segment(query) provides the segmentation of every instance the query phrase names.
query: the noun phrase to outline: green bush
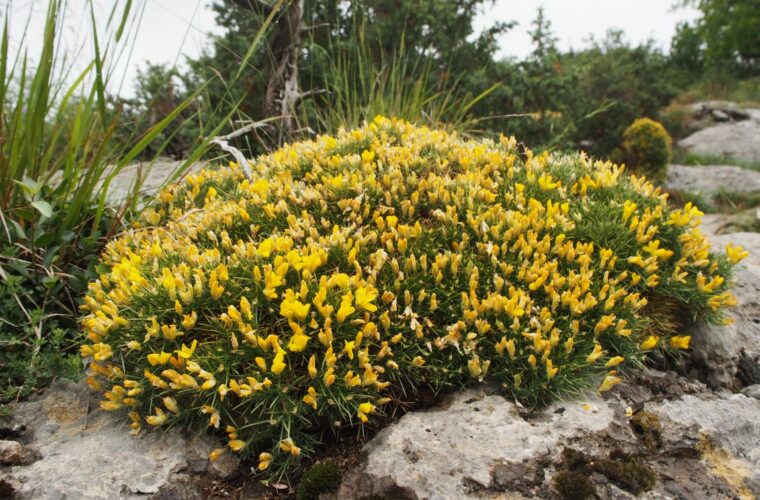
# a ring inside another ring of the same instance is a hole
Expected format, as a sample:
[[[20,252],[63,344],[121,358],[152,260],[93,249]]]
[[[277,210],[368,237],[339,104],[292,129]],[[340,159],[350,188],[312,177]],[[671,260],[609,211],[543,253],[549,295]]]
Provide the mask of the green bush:
[[[672,156],[671,145],[672,141],[670,136],[661,123],[647,118],[641,118],[634,121],[623,133],[623,141],[618,150],[613,153],[614,160],[620,163],[624,163],[632,172],[644,175],[659,182],[665,181],[667,174],[667,168]]]
[[[624,176],[618,166],[579,155],[534,155],[519,148],[516,139],[466,140],[454,134],[380,117],[360,128],[289,145],[251,164],[255,177],[248,180],[238,166],[205,170],[160,193],[157,204],[143,213],[142,224],[110,243],[102,256],[102,275],[91,283],[84,305],[82,356],[91,358],[89,384],[104,395],[102,409],[128,412],[135,434],[147,426],[209,428],[225,433],[230,451],[259,459],[258,469],[278,480],[297,468],[301,456],[309,456],[325,434],[373,423],[427,386],[437,390],[493,381],[508,395],[533,406],[593,386],[604,392],[620,381],[620,368],[640,365],[649,351],[687,349],[690,338],[675,333],[681,313],[695,320],[722,321],[724,308],[736,302],[728,290],[732,265],[747,253],[731,246],[727,256],[713,254],[698,227],[700,212],[689,204],[680,209],[669,209],[664,194],[642,178]]]

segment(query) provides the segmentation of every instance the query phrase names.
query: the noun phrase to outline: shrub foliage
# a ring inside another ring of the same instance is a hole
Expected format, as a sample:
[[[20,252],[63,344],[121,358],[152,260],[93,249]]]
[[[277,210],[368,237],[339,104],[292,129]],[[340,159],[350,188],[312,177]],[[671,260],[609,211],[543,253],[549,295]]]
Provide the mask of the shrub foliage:
[[[654,180],[663,181],[667,175],[667,167],[672,157],[671,145],[672,139],[661,123],[647,118],[639,118],[627,127],[623,134],[623,141],[618,151],[613,154],[614,159],[623,163],[633,171],[641,175],[645,175]]]
[[[731,246],[727,255],[715,256],[698,228],[700,212],[692,205],[676,210],[667,207],[666,196],[643,178],[625,176],[619,167],[580,155],[558,156],[519,151],[516,139],[466,140],[452,134],[379,117],[362,128],[291,145],[254,161],[255,178],[249,181],[238,167],[208,169],[160,193],[156,206],[144,212],[141,226],[111,242],[102,256],[103,272],[91,285],[85,303],[83,356],[91,357],[89,384],[106,396],[100,406],[107,410],[127,409],[135,434],[144,427],[179,426],[217,429],[228,436],[228,448],[212,451],[211,459],[229,451],[258,458],[258,469],[279,478],[298,464],[299,456],[310,454],[325,432],[375,422],[424,385],[438,389],[493,379],[510,395],[534,405],[597,383],[602,392],[618,382],[621,366],[640,363],[648,351],[685,349],[690,341],[646,314],[648,302],[670,303],[706,320],[723,321],[723,309],[735,301],[727,290],[731,265],[746,253]]]

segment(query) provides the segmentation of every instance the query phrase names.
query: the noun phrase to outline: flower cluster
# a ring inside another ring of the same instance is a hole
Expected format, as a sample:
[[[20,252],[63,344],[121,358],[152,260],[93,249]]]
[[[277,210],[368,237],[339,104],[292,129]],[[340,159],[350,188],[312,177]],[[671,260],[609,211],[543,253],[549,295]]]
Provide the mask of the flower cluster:
[[[209,427],[226,436],[228,448],[212,451],[211,459],[229,451],[258,459],[258,469],[281,475],[314,449],[323,433],[378,420],[425,386],[439,389],[491,379],[508,394],[533,404],[597,383],[601,392],[619,383],[621,367],[641,362],[647,351],[686,349],[690,337],[677,335],[661,312],[686,311],[697,319],[724,321],[723,309],[735,302],[728,289],[731,265],[747,255],[740,247],[729,247],[727,255],[714,255],[698,226],[701,213],[695,206],[669,209],[665,195],[644,179],[623,175],[618,166],[577,155],[537,155],[519,150],[515,139],[466,140],[455,135],[380,117],[362,128],[287,146],[252,163],[255,179],[247,180],[238,166],[205,170],[162,192],[135,229],[111,242],[101,258],[106,271],[90,286],[84,305],[82,356],[91,357],[89,385],[104,394],[102,409],[127,411],[135,434],[144,428],[179,425]]]

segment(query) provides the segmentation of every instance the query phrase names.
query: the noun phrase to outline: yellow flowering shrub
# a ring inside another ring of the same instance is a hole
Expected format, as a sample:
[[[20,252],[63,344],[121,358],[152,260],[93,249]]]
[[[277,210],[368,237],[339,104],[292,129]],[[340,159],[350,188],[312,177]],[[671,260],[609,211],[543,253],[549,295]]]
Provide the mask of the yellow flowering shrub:
[[[104,395],[101,408],[128,412],[133,430],[165,426],[211,427],[226,436],[228,448],[212,451],[211,458],[230,452],[254,458],[259,469],[280,478],[331,431],[377,421],[424,386],[440,389],[491,380],[500,384],[505,393],[533,405],[591,385],[605,391],[618,382],[620,368],[640,363],[648,351],[686,349],[690,338],[676,333],[649,302],[672,304],[698,318],[720,322],[735,298],[727,291],[731,264],[747,254],[731,246],[726,257],[715,255],[698,227],[701,214],[696,207],[668,208],[665,195],[642,178],[626,176],[613,163],[593,161],[582,155],[560,156],[520,152],[515,139],[467,140],[456,135],[381,117],[361,128],[287,146],[252,163],[255,179],[247,179],[237,165],[203,171],[162,192],[137,227],[110,243],[102,257],[103,274],[91,284],[84,305],[82,354],[91,358],[89,384]]]
[[[626,165],[631,172],[646,176],[659,182],[665,181],[667,174],[667,168],[672,156],[671,146],[672,139],[661,123],[647,118],[636,119],[624,132],[622,145],[613,153],[613,160]]]

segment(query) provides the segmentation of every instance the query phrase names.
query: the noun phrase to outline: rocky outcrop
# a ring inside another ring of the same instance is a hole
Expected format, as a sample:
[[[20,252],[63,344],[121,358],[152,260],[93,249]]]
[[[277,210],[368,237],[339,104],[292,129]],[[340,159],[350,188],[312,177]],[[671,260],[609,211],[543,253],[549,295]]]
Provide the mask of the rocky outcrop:
[[[760,383],[760,234],[747,232],[716,235],[708,234],[715,249],[720,250],[725,248],[729,242],[741,246],[750,252],[750,256],[735,268],[735,286],[733,290],[739,304],[729,312],[735,321],[731,325],[724,326],[703,324],[695,325],[691,333],[693,337],[689,356],[686,361],[687,373],[706,381],[711,387],[738,390],[742,387]]]
[[[397,498],[420,499],[474,498],[578,498],[595,492],[600,498],[631,498],[643,493],[649,498],[723,498],[760,494],[758,471],[760,467],[760,401],[742,394],[712,393],[703,385],[671,373],[647,372],[628,381],[603,400],[594,395],[554,405],[532,413],[488,389],[472,389],[450,395],[439,408],[407,414],[366,444],[362,462],[346,474],[336,498]]]
[[[733,110],[747,116],[747,119],[739,121],[732,121],[732,117],[727,110],[709,111],[713,117],[718,116],[722,122],[702,129],[685,138],[678,142],[678,146],[694,154],[732,159],[747,163],[756,164],[760,163],[760,113],[760,109]]]
[[[752,194],[760,194],[760,172],[733,166],[686,166],[674,164],[668,167],[668,177],[666,187],[671,190],[682,191],[702,195],[709,198],[722,191],[735,193]],[[758,139],[760,143],[760,135]]]
[[[0,482],[19,499],[48,499],[181,498],[185,499],[204,498],[203,487],[209,485],[214,478],[224,477],[235,471],[237,464],[228,453],[213,464],[207,460],[208,451],[220,445],[205,437],[190,438],[176,431],[143,433],[137,437],[131,436],[125,423],[112,414],[95,409],[94,399],[84,383],[56,382],[40,396],[15,406],[12,421],[3,423],[8,438],[17,444],[11,448],[22,450],[22,456],[33,456],[37,459],[25,465],[23,460],[0,470]]]

